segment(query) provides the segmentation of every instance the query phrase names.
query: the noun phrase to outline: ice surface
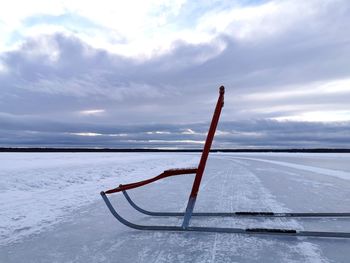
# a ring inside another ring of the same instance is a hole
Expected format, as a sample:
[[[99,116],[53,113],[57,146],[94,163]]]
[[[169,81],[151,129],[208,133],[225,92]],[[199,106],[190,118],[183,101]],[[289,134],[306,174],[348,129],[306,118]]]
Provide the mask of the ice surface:
[[[0,232],[2,236],[0,246],[0,262],[348,262],[350,240],[340,239],[330,239],[254,236],[225,234],[144,232],[130,229],[122,225],[112,217],[99,196],[99,192],[117,185],[153,177],[168,168],[189,167],[198,163],[199,154],[167,153],[134,153],[130,154],[108,153],[82,153],[26,154],[0,154]],[[274,153],[228,154],[210,154],[196,206],[196,211],[238,211],[349,212],[350,206],[349,154],[278,154]],[[193,179],[193,175],[173,177],[130,191],[132,198],[141,206],[149,210],[176,211],[184,210]],[[350,219],[294,219],[278,218],[274,219],[230,218],[196,218],[190,224],[199,226],[242,227],[270,227],[333,231],[350,231]],[[134,212],[119,193],[110,197],[120,213],[135,223],[181,225],[181,218],[153,218]]]
[[[294,168],[296,169],[308,171],[326,175],[333,176],[343,179],[348,180],[350,180],[350,172],[344,172],[346,171],[328,169],[311,166],[286,162],[277,161],[258,158],[237,157],[235,158],[238,158],[248,160],[259,161],[278,165],[283,166]]]
[[[116,187],[121,183],[140,180],[158,175],[164,170],[170,168],[193,166],[197,161],[197,157],[184,155],[138,154],[124,154],[117,153],[113,154],[95,153],[34,153],[30,154],[24,153],[15,153],[7,154],[1,153],[0,158],[1,162],[0,179],[0,245],[9,242],[17,240],[23,236],[39,232],[43,229],[60,221],[65,215],[69,215],[72,211],[95,201],[100,198],[99,191]]]

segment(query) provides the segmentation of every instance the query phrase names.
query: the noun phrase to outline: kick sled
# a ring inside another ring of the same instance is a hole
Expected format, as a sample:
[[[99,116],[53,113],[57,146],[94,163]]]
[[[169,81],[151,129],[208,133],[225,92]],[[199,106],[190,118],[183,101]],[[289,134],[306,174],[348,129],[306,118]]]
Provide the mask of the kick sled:
[[[197,168],[173,169],[167,170],[155,177],[147,180],[118,186],[117,188],[111,189],[100,193],[109,210],[115,218],[123,224],[131,228],[141,230],[164,231],[195,232],[226,233],[230,233],[256,235],[270,235],[306,237],[350,238],[350,232],[335,232],[313,231],[301,231],[293,229],[247,228],[200,227],[190,226],[191,217],[284,217],[292,218],[303,217],[319,218],[332,217],[350,217],[350,213],[285,213],[263,212],[246,211],[240,212],[193,212],[205,167],[222,109],[224,105],[224,96],[225,90],[222,85],[219,92],[219,96],[204,146],[199,164]],[[126,191],[128,190],[140,187],[170,176],[184,175],[187,174],[196,174],[185,212],[157,212],[145,210],[137,205],[130,197]],[[108,197],[109,194],[117,193],[122,192],[124,196],[131,206],[139,212],[150,216],[173,217],[183,217],[183,221],[181,226],[151,225],[143,225],[135,224],[125,219],[115,210]]]

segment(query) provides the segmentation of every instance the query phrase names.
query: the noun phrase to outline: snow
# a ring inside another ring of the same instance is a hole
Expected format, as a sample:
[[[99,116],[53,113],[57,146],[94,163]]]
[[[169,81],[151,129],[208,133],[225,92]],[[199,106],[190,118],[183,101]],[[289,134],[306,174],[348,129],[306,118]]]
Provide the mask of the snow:
[[[284,166],[306,171],[315,172],[319,174],[330,175],[328,176],[333,176],[346,180],[350,180],[350,172],[346,172],[339,170],[335,170],[322,168],[304,165],[297,164],[285,162],[268,160],[264,159],[254,158],[236,157],[236,158],[248,160],[258,161],[265,162],[282,166]]]
[[[19,154],[1,154],[0,191],[0,209],[1,213],[0,244],[11,242],[29,234],[41,232],[46,227],[55,224],[72,211],[100,199],[99,192],[104,189],[116,187],[121,183],[126,183],[131,179],[137,181],[146,178],[150,175],[156,175],[174,165],[186,166],[195,164],[198,159],[181,155],[173,159],[170,155],[148,154],[144,156],[137,154],[117,154],[66,153],[30,154],[23,153]]]
[[[147,232],[129,229],[114,219],[99,196],[99,192],[116,186],[121,183],[133,182],[155,176],[167,169],[191,167],[198,164],[199,154],[191,153],[1,153],[0,158],[0,262],[259,262],[348,262],[350,240],[325,238],[306,238],[255,236],[224,234]],[[210,155],[196,205],[196,211],[252,211],[299,212],[349,212],[350,202],[350,154],[272,153],[221,153]],[[163,211],[184,211],[193,179],[193,175],[184,175],[165,179],[129,192],[130,196],[144,209]],[[324,219],[250,218],[196,218],[191,221],[191,225],[230,227],[272,227],[302,230],[350,231],[350,219],[328,218]],[[133,211],[120,194],[113,194],[110,199],[123,216],[136,223],[146,224],[181,225],[181,218],[152,218]]]

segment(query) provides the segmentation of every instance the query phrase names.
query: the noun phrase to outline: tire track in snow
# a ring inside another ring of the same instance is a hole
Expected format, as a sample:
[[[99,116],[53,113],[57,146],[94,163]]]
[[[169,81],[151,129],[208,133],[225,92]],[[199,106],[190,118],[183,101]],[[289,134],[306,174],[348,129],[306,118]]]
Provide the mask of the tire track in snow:
[[[318,246],[301,238],[238,235],[234,234],[202,233],[163,233],[153,233],[151,240],[155,240],[159,245],[149,250],[140,262],[153,262],[157,263],[168,262],[253,262],[269,259],[269,262],[329,262],[323,256]],[[264,187],[259,179],[242,164],[231,160],[215,158],[209,162],[204,176],[200,194],[197,201],[196,211],[219,210],[217,211],[258,210],[262,208],[278,211],[287,210],[281,203],[277,202],[272,194]],[[303,229],[301,225],[295,220],[285,220],[281,218],[260,220],[245,218],[193,218],[190,225],[203,226],[234,227],[240,227],[244,228],[251,227],[287,228]],[[180,217],[177,222],[182,222]]]
[[[219,233],[215,233],[214,243],[213,244],[212,253],[211,262],[215,262],[217,247],[218,236],[220,235]],[[225,187],[224,187],[227,183],[228,173],[229,175],[228,170],[226,170],[224,179],[224,183],[222,185],[220,195],[220,200],[223,200]],[[206,185],[208,185],[207,183]]]
[[[324,175],[336,177],[345,180],[350,180],[350,173],[345,171],[329,169],[317,167],[306,165],[297,164],[288,162],[284,162],[271,160],[257,158],[237,157],[232,157],[230,158],[245,160],[249,160],[262,162],[269,163],[276,165],[283,166],[300,170],[308,171]]]
[[[268,237],[264,238],[251,236],[235,235],[218,235],[216,242],[216,247],[220,248],[216,253],[216,260],[210,262],[230,262],[234,260],[233,258],[227,258],[227,250],[234,247],[235,254],[241,254],[243,258],[237,261],[245,261],[244,255],[250,254],[250,260],[257,262],[264,249],[277,256],[276,262],[329,262],[323,256],[318,246],[301,238],[285,238]],[[259,178],[249,171],[242,163],[237,163],[232,159],[229,165],[231,166],[230,173],[227,177],[231,179],[234,183],[224,183],[225,187],[225,194],[221,200],[222,209],[233,211],[261,211],[266,209],[270,211],[287,211],[284,205],[278,202],[275,198],[262,184]],[[296,220],[280,218],[267,218],[260,220],[245,218],[236,218],[230,221],[229,227],[239,227],[246,228],[250,227],[283,228],[287,228],[304,229]],[[230,200],[228,205],[226,200]],[[272,252],[270,248],[274,248]]]

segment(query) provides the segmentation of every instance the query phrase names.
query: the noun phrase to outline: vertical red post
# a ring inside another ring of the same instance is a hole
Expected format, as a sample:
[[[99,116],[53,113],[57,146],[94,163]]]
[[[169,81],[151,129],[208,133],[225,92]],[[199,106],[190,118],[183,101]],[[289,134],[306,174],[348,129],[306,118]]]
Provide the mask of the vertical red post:
[[[222,108],[224,104],[224,95],[225,91],[224,86],[220,86],[220,94],[216,106],[211,123],[207,136],[202,154],[193,185],[187,206],[182,226],[184,229],[188,227],[189,223],[195,204],[196,199],[199,189],[201,181],[209,153],[215,133],[220,116]]]
[[[193,185],[190,197],[196,197],[198,193],[201,181],[204,171],[209,153],[218,123],[223,105],[224,105],[224,94],[225,90],[223,85],[220,88],[220,93],[212,119],[211,124],[209,129],[204,147],[198,168],[195,179]]]

